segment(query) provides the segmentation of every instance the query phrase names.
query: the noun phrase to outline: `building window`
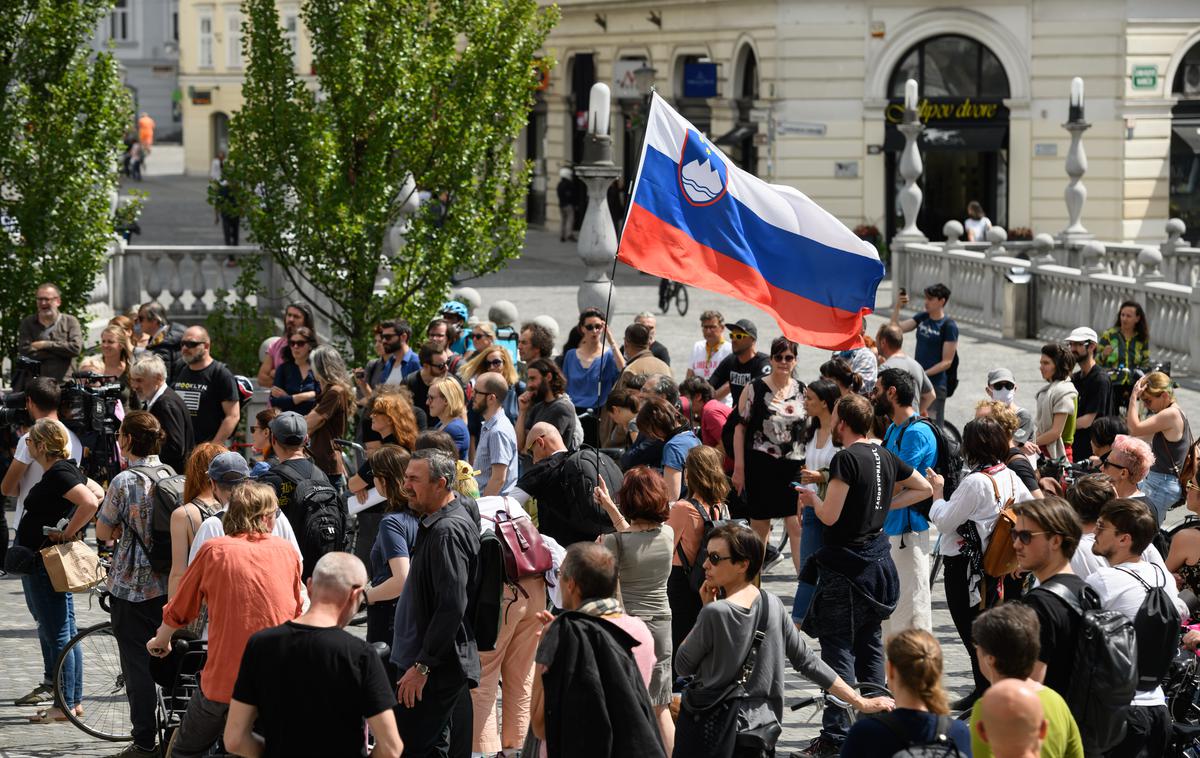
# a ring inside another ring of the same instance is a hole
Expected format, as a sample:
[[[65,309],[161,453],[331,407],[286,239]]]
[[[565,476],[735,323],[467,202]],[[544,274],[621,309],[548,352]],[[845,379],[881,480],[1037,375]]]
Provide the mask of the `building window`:
[[[201,68],[213,68],[213,19],[211,15],[201,15],[199,18],[199,44],[198,48],[199,52],[198,65]]]
[[[242,68],[242,18],[240,13],[234,10],[227,10],[226,15],[227,22],[226,37],[226,48],[227,58],[226,63],[229,68]]]
[[[129,0],[116,0],[115,4],[110,12],[109,23],[109,36],[111,40],[119,42],[129,41],[131,37],[131,23],[129,9]]]
[[[179,38],[178,25],[178,6],[172,2],[168,12],[168,38],[172,41],[178,42]]]
[[[298,15],[294,12],[287,12],[284,17],[284,38],[290,48],[292,59],[293,71],[299,70],[299,43],[298,34],[299,22]]]
[[[993,52],[978,41],[959,35],[940,35],[923,40],[908,51],[894,70],[889,87],[890,97],[903,98],[905,81],[911,78],[918,82],[922,96],[929,98],[975,98],[1002,99],[1010,96],[1009,84],[1002,65]]]

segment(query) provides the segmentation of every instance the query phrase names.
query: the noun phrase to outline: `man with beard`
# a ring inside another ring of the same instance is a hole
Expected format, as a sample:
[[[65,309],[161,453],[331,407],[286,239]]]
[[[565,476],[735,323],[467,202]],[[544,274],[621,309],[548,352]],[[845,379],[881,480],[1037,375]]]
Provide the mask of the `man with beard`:
[[[570,449],[577,449],[582,442],[582,428],[578,421],[574,406],[566,392],[566,381],[557,365],[547,358],[538,358],[529,364],[527,371],[526,391],[519,396],[516,429],[517,446],[519,450],[525,450],[527,434],[537,422],[547,422],[557,429],[562,439],[568,441]]]
[[[47,283],[40,286],[36,292],[37,313],[22,320],[19,326],[18,349],[21,356],[40,361],[40,376],[54,379],[61,382],[72,368],[83,346],[83,339],[80,322],[72,315],[60,313],[61,295],[56,285]]]
[[[476,381],[472,405],[484,418],[476,448],[473,466],[479,472],[476,476],[482,496],[508,495],[515,485],[518,475],[518,450],[515,431],[503,408],[503,401],[509,390],[508,382],[499,373],[489,372],[480,375]]]
[[[1079,370],[1072,375],[1072,381],[1078,392],[1078,405],[1073,448],[1073,461],[1087,460],[1092,454],[1091,427],[1096,418],[1112,415],[1116,412],[1113,390],[1107,371],[1097,365],[1095,358],[1098,340],[1096,332],[1088,327],[1081,327],[1074,330],[1066,340]]]
[[[176,373],[170,386],[184,401],[190,413],[196,444],[209,441],[224,445],[235,430],[240,417],[239,395],[234,376],[224,364],[214,360],[210,353],[210,339],[205,327],[193,326],[185,330],[181,344],[181,357],[184,364]]]

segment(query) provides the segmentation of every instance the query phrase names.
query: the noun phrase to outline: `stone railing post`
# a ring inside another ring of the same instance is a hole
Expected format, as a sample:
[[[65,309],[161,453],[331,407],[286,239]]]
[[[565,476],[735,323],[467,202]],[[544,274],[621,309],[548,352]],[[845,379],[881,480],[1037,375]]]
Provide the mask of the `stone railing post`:
[[[902,123],[897,126],[905,139],[905,145],[899,162],[899,173],[906,183],[899,193],[899,199],[905,222],[904,227],[897,233],[896,238],[908,242],[927,242],[927,238],[917,226],[917,219],[924,194],[916,182],[923,173],[923,162],[918,146],[919,137],[925,128],[916,109],[917,105],[917,81],[910,79],[905,83],[905,103]]]
[[[1160,247],[1166,269],[1172,282],[1183,284],[1189,284],[1186,280],[1187,268],[1186,261],[1174,255],[1177,248],[1181,246],[1182,237],[1186,230],[1186,225],[1180,218],[1172,218],[1167,221],[1165,228],[1168,238]]]
[[[1104,245],[1094,240],[1084,244],[1080,252],[1081,273],[1084,275],[1081,287],[1080,312],[1084,319],[1083,323],[1100,323],[1093,312],[1095,303],[1093,294],[1092,277],[1109,272],[1104,260],[1106,251]]]
[[[1162,282],[1165,278],[1160,269],[1163,262],[1163,256],[1160,251],[1152,247],[1147,246],[1142,249],[1137,256],[1137,260],[1141,268],[1136,278],[1139,283]]]
[[[963,224],[957,220],[951,219],[944,224],[943,229],[943,233],[946,238],[943,249],[948,251],[954,249],[958,249],[963,247],[961,240],[964,230]]]
[[[1195,374],[1200,373],[1200,328],[1196,328],[1200,323],[1200,286],[1192,286],[1189,298],[1189,314],[1191,327],[1188,342],[1191,365],[1189,367],[1189,373]]]
[[[1054,242],[1054,238],[1047,233],[1040,233],[1035,235],[1032,241],[1032,252],[1030,259],[1035,268],[1039,266],[1057,263],[1053,256]]]
[[[1003,246],[1007,239],[1007,234],[1006,230],[999,226],[993,225],[987,231],[986,236],[990,246],[986,252],[987,257],[991,258],[1000,255],[1005,255],[1006,251]]]
[[[577,252],[587,267],[586,280],[578,287],[577,302],[579,309],[596,308],[605,313],[611,299],[615,300],[609,270],[617,254],[618,242],[607,201],[607,190],[622,169],[612,162],[612,138],[606,134],[589,133],[585,138],[584,162],[575,168],[575,174],[587,184],[588,204],[579,234]]]

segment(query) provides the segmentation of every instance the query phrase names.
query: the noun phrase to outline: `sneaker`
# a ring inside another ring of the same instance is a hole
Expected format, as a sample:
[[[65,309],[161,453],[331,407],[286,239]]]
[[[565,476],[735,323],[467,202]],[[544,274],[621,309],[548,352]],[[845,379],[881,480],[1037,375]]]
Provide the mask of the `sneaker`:
[[[827,758],[840,755],[841,749],[841,745],[824,734],[820,734],[810,742],[808,746],[799,752],[792,754],[792,758]]]
[[[782,560],[784,556],[774,545],[768,544],[765,549],[764,562],[760,571],[760,575],[764,575],[772,568]]]
[[[114,754],[111,758],[159,758],[160,752],[157,747],[147,749],[139,746],[135,743],[132,743],[118,753]]]
[[[18,706],[27,705],[37,705],[54,701],[53,689],[50,685],[43,683],[33,689],[30,693],[14,701],[14,704]]]

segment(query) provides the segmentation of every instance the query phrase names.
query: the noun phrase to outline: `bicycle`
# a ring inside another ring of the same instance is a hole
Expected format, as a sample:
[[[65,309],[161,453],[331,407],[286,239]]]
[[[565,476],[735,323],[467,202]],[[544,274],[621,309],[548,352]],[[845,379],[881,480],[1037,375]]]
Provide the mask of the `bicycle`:
[[[673,301],[680,316],[685,316],[689,306],[689,297],[687,287],[681,283],[662,278],[659,284],[659,310],[664,314],[668,313]]]
[[[53,675],[54,696],[69,721],[84,732],[99,739],[116,742],[132,740],[131,725],[118,644],[109,620],[79,631],[66,645],[55,664]],[[66,660],[77,648],[82,655],[82,670],[76,675],[82,677],[83,690],[79,705],[80,713],[62,706],[66,701],[63,695]],[[104,612],[111,613],[108,591],[92,590]]]

